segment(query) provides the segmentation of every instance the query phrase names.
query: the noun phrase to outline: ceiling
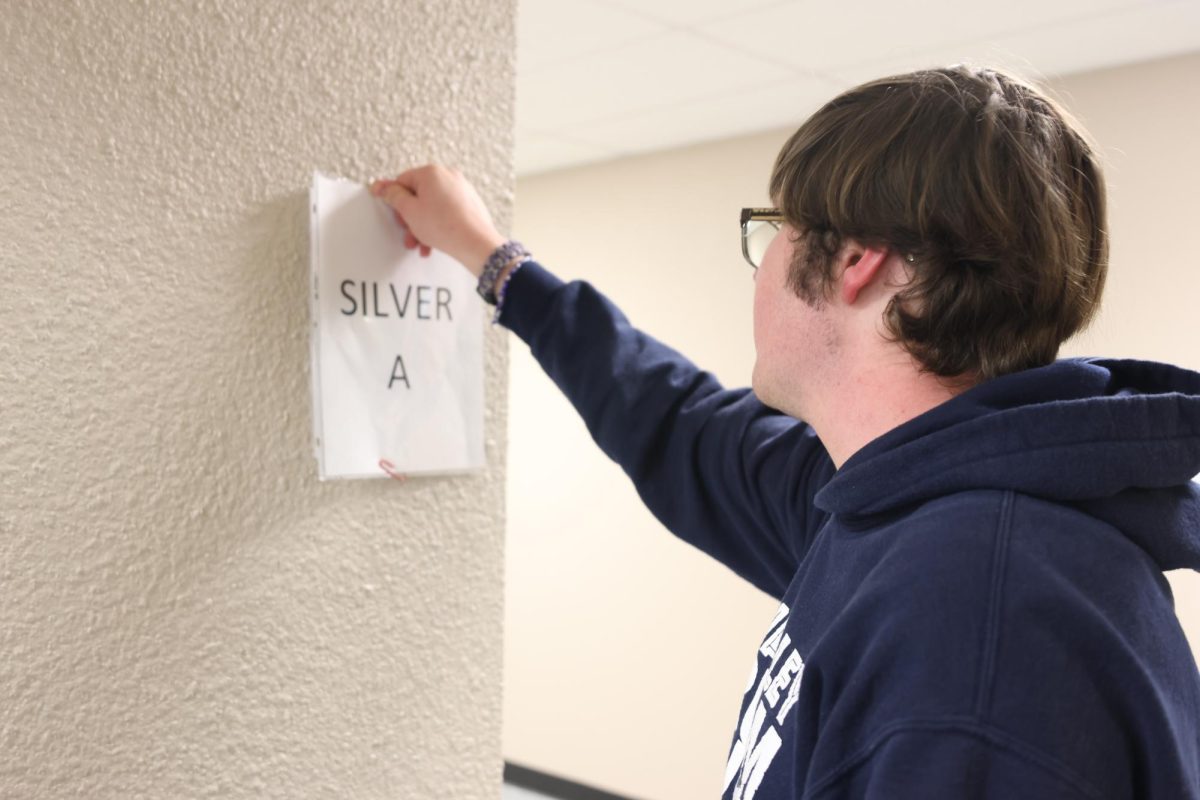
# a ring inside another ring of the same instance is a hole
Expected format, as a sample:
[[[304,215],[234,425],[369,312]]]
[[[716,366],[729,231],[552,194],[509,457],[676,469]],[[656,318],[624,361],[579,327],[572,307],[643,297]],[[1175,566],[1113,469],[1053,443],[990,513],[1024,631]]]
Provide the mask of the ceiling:
[[[964,62],[1004,66],[1032,80],[1200,50],[1200,0],[1008,0],[1004,4],[971,0],[868,0],[828,4],[813,0],[518,0],[518,46],[516,172],[520,176],[796,124],[834,95],[865,80],[919,67]]]

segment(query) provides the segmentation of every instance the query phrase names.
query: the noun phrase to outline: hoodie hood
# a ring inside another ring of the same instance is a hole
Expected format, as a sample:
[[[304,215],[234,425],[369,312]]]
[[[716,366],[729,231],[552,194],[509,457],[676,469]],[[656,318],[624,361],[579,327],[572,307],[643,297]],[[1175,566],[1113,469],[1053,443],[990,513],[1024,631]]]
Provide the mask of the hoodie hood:
[[[980,384],[875,439],[848,459],[815,497],[817,506],[834,514],[870,517],[958,491],[981,489],[1011,490],[1074,506],[1117,527],[1155,559],[1161,569],[1200,568],[1200,485],[1193,480],[1200,472],[1200,373],[1152,361],[1065,358],[1047,366],[1006,375]]]

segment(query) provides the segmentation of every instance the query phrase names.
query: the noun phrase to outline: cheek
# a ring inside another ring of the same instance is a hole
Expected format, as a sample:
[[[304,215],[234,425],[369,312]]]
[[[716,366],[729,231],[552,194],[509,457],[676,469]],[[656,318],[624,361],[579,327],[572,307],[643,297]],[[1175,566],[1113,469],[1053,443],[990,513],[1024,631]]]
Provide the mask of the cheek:
[[[778,331],[784,324],[785,309],[781,305],[781,299],[778,288],[765,286],[764,279],[769,276],[760,274],[756,280],[753,309],[754,332],[756,348],[760,353],[770,349],[778,337]]]
[[[789,300],[794,299],[786,285],[787,267],[792,253],[786,228],[775,235],[763,258],[763,266],[756,272],[753,312],[756,351],[761,354],[780,348],[781,335],[788,326],[790,313]]]
[[[761,283],[764,276],[759,275],[756,280],[753,307],[753,321],[754,341],[756,352],[762,354],[768,350],[772,337],[771,332],[778,323],[778,310],[774,308],[770,294]]]
[[[754,342],[757,348],[760,342],[760,328],[763,315],[763,306],[762,294],[756,278],[755,288],[753,296],[752,315]]]
[[[755,359],[751,376],[752,388],[759,400],[767,405],[778,408],[787,396],[785,388],[790,361],[787,310],[783,303],[777,287],[767,286],[764,281],[768,276],[760,272],[757,279],[754,301],[754,333]]]

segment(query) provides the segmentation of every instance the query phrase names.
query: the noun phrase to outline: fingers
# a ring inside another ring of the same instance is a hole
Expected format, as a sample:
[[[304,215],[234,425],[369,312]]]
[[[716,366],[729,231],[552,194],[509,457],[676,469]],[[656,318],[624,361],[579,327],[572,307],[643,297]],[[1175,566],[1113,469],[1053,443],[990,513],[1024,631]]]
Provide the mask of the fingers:
[[[421,257],[428,257],[432,251],[432,247],[423,243],[414,236],[403,212],[407,210],[416,217],[420,217],[421,208],[415,204],[420,186],[426,186],[433,194],[437,195],[437,183],[443,176],[439,174],[445,172],[454,178],[462,179],[462,173],[457,169],[434,164],[430,164],[408,170],[392,178],[372,180],[368,188],[372,195],[383,200],[392,210],[395,221],[405,229],[404,244],[407,249],[417,249]]]
[[[405,229],[405,247],[409,249],[421,247],[423,251],[427,249],[412,233],[410,228],[399,209],[393,204],[393,200],[396,196],[395,182],[387,180],[377,180],[370,184],[369,189],[372,194],[382,199],[392,207],[392,213],[396,223]],[[404,192],[403,187],[399,187],[397,191]],[[429,255],[426,251],[421,255]]]
[[[415,198],[415,193],[396,181],[380,181],[371,185],[370,190],[372,194],[383,200],[395,209],[401,211],[410,199]]]
[[[417,195],[419,184],[423,182],[425,174],[434,166],[426,164],[426,166],[409,169],[393,178],[376,180],[370,184],[370,192],[387,200],[389,195],[393,197],[402,196],[395,193],[398,187],[410,195]]]
[[[392,191],[398,186],[405,190],[411,195],[419,194],[420,187],[439,182],[439,175],[448,175],[458,179],[464,179],[464,175],[458,168],[435,164],[427,164],[422,166],[406,170],[393,178],[376,180],[370,184],[370,191],[377,196],[383,196],[384,192]]]
[[[420,256],[429,256],[431,252],[431,246],[421,243],[410,231],[406,230],[404,244],[407,249],[419,248]]]
[[[418,189],[418,184],[424,182],[425,176],[431,168],[430,164],[425,166],[413,168],[405,171],[396,176],[392,181],[396,183],[415,194]]]

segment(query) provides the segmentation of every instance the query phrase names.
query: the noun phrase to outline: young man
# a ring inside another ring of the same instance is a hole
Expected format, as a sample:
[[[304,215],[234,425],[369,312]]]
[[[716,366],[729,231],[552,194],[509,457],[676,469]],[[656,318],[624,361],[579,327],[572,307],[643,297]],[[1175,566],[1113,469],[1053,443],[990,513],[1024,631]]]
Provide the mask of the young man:
[[[782,601],[751,675],[729,754],[723,797],[761,800],[855,798],[1200,798],[1200,673],[1176,616],[1164,570],[1200,565],[1200,375],[1160,363],[1056,358],[1060,343],[1087,324],[1099,304],[1108,259],[1103,178],[1095,150],[1069,115],[1033,87],[1002,71],[957,67],[894,76],[855,87],[828,103],[801,126],[780,152],[768,185],[777,209],[743,214],[747,255],[756,265],[753,390],[728,391],[677,353],[631,327],[618,310],[586,282],[563,283],[497,233],[479,196],[457,171],[429,165],[373,185],[407,229],[407,246],[444,250],[481,277],[481,294],[501,293],[499,321],[519,336],[582,415],[596,441],[631,477],[645,503],[668,528]],[[748,227],[757,217],[780,226],[760,257]]]

